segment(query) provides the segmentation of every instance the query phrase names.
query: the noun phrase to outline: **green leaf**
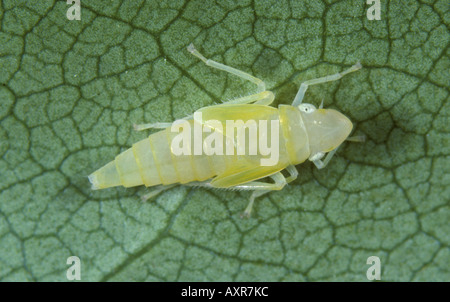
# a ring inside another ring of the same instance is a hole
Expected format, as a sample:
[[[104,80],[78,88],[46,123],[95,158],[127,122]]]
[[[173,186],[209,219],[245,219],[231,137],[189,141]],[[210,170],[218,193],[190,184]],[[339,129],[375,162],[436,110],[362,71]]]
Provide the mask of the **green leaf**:
[[[69,6],[63,1],[5,1],[0,4],[1,31],[0,39],[0,280],[66,280],[67,258],[75,255],[81,259],[81,280],[243,281],[366,280],[367,257],[378,256],[381,261],[381,281],[450,281],[450,239],[449,74],[449,32],[450,14],[448,1],[381,1],[381,20],[368,21],[366,1],[261,1],[119,1],[81,1],[81,21],[66,19]],[[337,109],[347,115],[355,124],[355,133],[368,136],[365,144],[345,143],[326,169],[318,170],[309,162],[298,165],[299,178],[284,189],[258,198],[252,219],[240,219],[250,193],[176,187],[160,195],[154,202],[141,203],[139,196],[146,193],[146,188],[129,189],[119,188],[91,191],[87,176],[149,133],[133,132],[132,123],[170,121],[184,117],[199,108],[253,92],[254,85],[206,66],[185,50],[191,41],[207,57],[251,73],[266,81],[268,88],[276,93],[276,104],[290,104],[303,81],[341,71],[360,60],[364,68],[338,81],[310,87],[306,95],[307,102]]]

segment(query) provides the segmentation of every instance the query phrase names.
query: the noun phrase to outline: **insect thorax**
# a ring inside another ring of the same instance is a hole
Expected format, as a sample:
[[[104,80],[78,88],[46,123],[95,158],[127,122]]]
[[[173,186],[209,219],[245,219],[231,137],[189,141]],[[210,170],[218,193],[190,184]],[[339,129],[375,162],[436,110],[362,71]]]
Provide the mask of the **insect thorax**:
[[[309,156],[310,152],[308,134],[304,124],[302,118],[300,111],[295,107],[287,105],[279,105],[280,127],[283,134],[285,141],[286,148],[289,158],[290,163],[294,165],[304,162]]]

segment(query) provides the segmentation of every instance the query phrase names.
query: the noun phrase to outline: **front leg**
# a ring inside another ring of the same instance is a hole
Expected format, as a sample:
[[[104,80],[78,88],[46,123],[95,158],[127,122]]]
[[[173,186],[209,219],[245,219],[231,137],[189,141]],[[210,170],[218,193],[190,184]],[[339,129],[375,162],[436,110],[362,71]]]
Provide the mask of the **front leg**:
[[[302,102],[306,91],[309,86],[338,80],[340,79],[347,74],[358,70],[362,68],[362,65],[358,62],[350,68],[342,72],[336,74],[330,75],[323,77],[309,80],[302,83],[296,95],[292,104],[292,106],[299,106]]]
[[[318,153],[311,157],[310,158],[310,159],[315,165],[318,169],[322,169],[327,166],[331,159],[334,155],[339,147],[339,146],[334,149],[328,153],[323,161],[321,159],[324,155],[324,153]],[[348,137],[346,140],[348,141],[357,142],[364,142],[365,140],[365,136],[363,135],[359,136]],[[314,158],[315,155],[318,158]]]

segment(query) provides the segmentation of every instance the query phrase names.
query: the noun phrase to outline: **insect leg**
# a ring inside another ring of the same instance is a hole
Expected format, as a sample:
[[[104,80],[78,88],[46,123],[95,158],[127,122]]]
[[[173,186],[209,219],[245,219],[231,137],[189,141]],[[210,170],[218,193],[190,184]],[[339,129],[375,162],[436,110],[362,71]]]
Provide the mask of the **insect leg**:
[[[261,196],[274,190],[280,190],[288,183],[296,179],[298,174],[295,166],[291,165],[286,168],[290,175],[288,178],[285,178],[281,172],[278,172],[270,176],[274,181],[274,183],[269,183],[254,181],[224,189],[253,190],[250,200],[245,210],[240,217],[250,217],[250,216],[254,201],[257,197]],[[199,187],[216,188],[210,184],[211,179],[206,181],[198,182],[193,182],[182,185],[188,186]]]
[[[274,181],[274,183],[267,183],[263,182],[253,181],[239,185],[223,189],[227,189],[248,190],[253,190],[249,203],[241,217],[249,217],[251,213],[252,208],[255,198],[274,190],[280,190],[287,184],[287,180],[280,171],[270,176]],[[192,182],[183,185],[190,186],[201,187],[216,188],[210,184],[210,180],[200,182]],[[287,169],[291,174],[290,179],[293,175],[292,174],[293,172],[296,178],[296,173],[291,169]],[[293,179],[288,180],[292,181]]]
[[[274,181],[274,183],[270,183],[257,181],[252,181],[238,185],[230,187],[216,187],[211,184],[211,179],[204,181],[197,181],[184,184],[182,185],[186,186],[199,187],[204,187],[218,189],[240,190],[245,191],[256,191],[267,192],[275,190],[281,190],[287,183],[286,178],[279,172],[278,172],[270,176]]]
[[[323,77],[306,81],[301,84],[300,88],[297,93],[292,104],[292,106],[298,106],[301,104],[306,91],[309,85],[314,85],[332,81],[334,81],[338,80],[347,74],[358,70],[362,68],[362,65],[358,62],[350,68],[342,72],[332,75],[330,75]]]
[[[313,161],[313,162],[319,170],[320,169],[324,168],[330,161],[333,156],[336,152],[338,148],[338,147],[333,150],[329,152],[328,153],[323,161],[319,159]],[[363,135],[361,135],[359,136],[348,137],[346,140],[348,141],[355,142],[364,142],[365,140],[365,136]]]
[[[239,98],[226,102],[226,104],[244,104],[253,103],[261,105],[270,105],[273,101],[275,97],[271,91],[264,91],[262,92],[243,97]],[[140,131],[150,129],[164,129],[171,126],[173,124],[169,122],[155,122],[157,123],[133,124],[134,131]],[[190,115],[185,117],[184,116],[183,120],[188,120],[193,119],[193,114]]]
[[[245,190],[255,190],[250,197],[250,200],[245,210],[241,215],[242,218],[245,217],[247,218],[250,217],[253,205],[256,198],[261,196],[273,190],[280,190],[286,185],[287,181],[285,177],[280,173],[282,172],[278,172],[270,176],[270,177],[276,182],[272,184],[260,182],[249,182],[245,184],[232,187]],[[261,190],[262,187],[265,190]]]
[[[135,131],[140,131],[148,129],[164,129],[171,126],[172,124],[173,123],[165,122],[156,122],[156,123],[138,124],[133,124],[133,127]]]
[[[355,136],[349,137],[346,139],[347,141],[356,142],[365,142],[366,137],[364,136],[366,135],[362,135],[358,136]]]
[[[231,189],[244,190],[248,190],[252,191],[256,190],[259,191],[263,191],[267,190],[270,191],[277,190],[281,190],[287,183],[286,179],[281,172],[280,172],[275,173],[275,174],[268,176],[274,180],[274,183],[269,183],[256,181],[252,181],[231,187],[229,188]]]
[[[141,200],[144,202],[158,195],[162,192],[176,186],[178,184],[171,184],[169,185],[161,185],[156,187],[149,192],[149,193],[142,196],[141,195]]]
[[[263,191],[254,191],[250,197],[250,201],[245,210],[242,214],[241,217],[246,217],[246,218],[250,217],[250,216],[254,201],[256,198],[270,192],[270,190],[265,190]],[[293,181],[297,178],[298,174],[298,172],[294,165],[290,165],[285,169],[289,172],[290,176],[286,178],[285,179],[286,183],[289,183]]]
[[[327,165],[333,156],[336,152],[338,148],[338,147],[332,150],[333,151],[328,152],[324,160],[323,161],[319,159],[315,160],[313,160],[313,162],[318,169],[322,169],[327,166]]]
[[[269,192],[271,191],[254,191],[250,197],[250,200],[245,210],[241,215],[241,218],[249,218],[251,214],[252,209],[255,198],[256,198]]]
[[[285,169],[289,172],[290,176],[286,178],[287,183],[289,183],[293,181],[297,178],[298,174],[298,172],[294,165],[290,165]]]
[[[226,104],[246,104],[253,103],[261,105],[270,105],[273,101],[275,97],[273,93],[270,91],[264,91],[262,92],[243,97],[238,98],[233,100],[227,101]]]
[[[247,73],[229,66],[220,63],[206,58],[199,52],[195,49],[194,45],[191,43],[187,48],[188,51],[192,54],[200,59],[207,65],[214,68],[228,72],[242,78],[252,82],[255,83],[258,87],[258,92],[262,92],[266,90],[265,87],[265,83],[261,80]]]

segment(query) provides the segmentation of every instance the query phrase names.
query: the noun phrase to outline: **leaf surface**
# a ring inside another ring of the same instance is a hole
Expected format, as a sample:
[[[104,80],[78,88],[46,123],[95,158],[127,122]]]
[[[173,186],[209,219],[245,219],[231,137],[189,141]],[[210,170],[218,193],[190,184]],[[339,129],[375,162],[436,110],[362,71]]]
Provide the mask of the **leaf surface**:
[[[70,21],[65,17],[69,6],[63,1],[5,1],[0,3],[0,83],[0,280],[65,281],[68,256],[79,256],[82,264],[81,280],[216,281],[271,281],[366,280],[367,258],[375,255],[381,259],[382,281],[449,281],[450,235],[449,80],[449,1],[381,1],[381,21],[367,21],[365,1],[152,1],[82,1],[81,21]],[[116,188],[92,192],[87,176],[149,133],[133,132],[132,123],[172,121],[184,117],[199,108],[255,92],[254,85],[206,66],[185,50],[191,42],[207,57],[251,73],[262,79],[276,95],[276,104],[290,104],[302,81],[342,71],[359,60],[365,68],[336,82],[309,87],[305,101],[318,105],[324,98],[324,105],[341,111],[355,123],[355,134],[365,134],[368,138],[365,144],[346,143],[326,169],[318,171],[310,162],[298,165],[299,178],[283,190],[257,199],[252,219],[240,219],[250,193],[179,187],[164,192],[153,202],[141,203],[139,197],[147,190]]]

